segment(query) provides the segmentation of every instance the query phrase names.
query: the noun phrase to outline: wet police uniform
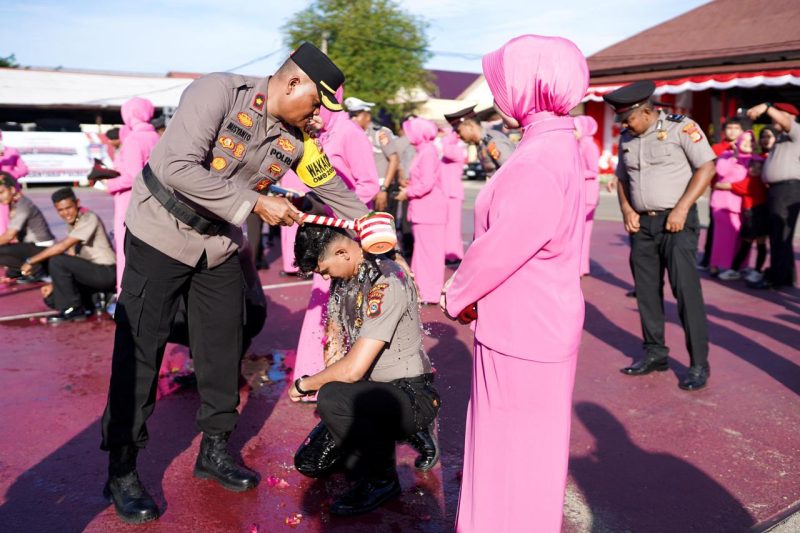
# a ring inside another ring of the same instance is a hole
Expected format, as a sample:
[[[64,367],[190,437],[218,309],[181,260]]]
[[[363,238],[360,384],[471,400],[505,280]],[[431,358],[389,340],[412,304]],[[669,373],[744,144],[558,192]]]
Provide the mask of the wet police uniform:
[[[631,263],[646,352],[648,360],[666,361],[668,353],[664,335],[663,290],[664,269],[667,270],[670,285],[677,300],[679,314],[684,330],[692,366],[706,367],[708,354],[707,324],[703,298],[695,260],[700,227],[696,204],[690,208],[683,230],[669,233],[665,228],[667,216],[683,195],[696,168],[715,159],[715,155],[699,126],[688,117],[681,115],[670,115],[660,112],[656,122],[642,135],[634,136],[627,130],[622,132],[619,145],[619,161],[616,171],[617,176],[626,189],[631,206],[640,216],[640,230],[631,234]]]
[[[103,449],[132,445],[143,447],[148,439],[145,421],[154,408],[156,382],[166,342],[180,298],[186,298],[190,341],[202,403],[197,415],[198,428],[209,435],[231,432],[237,420],[239,361],[242,351],[242,334],[245,285],[237,253],[242,240],[241,226],[253,209],[260,193],[296,166],[305,151],[302,131],[285,125],[267,113],[268,79],[218,73],[198,78],[185,91],[170,126],[152,152],[149,163],[135,181],[127,217],[126,264],[116,316],[117,326],[108,403],[103,418]],[[301,177],[340,217],[355,218],[367,213],[366,208],[328,166],[321,163],[308,168]]]
[[[495,129],[484,129],[477,120],[474,110],[475,106],[471,106],[454,113],[444,115],[444,117],[457,132],[461,123],[467,120],[472,120],[476,122],[481,129],[482,134],[478,146],[478,156],[483,168],[488,174],[492,174],[506,162],[513,152],[515,147],[513,143],[505,134]]]
[[[401,267],[393,261],[367,255],[356,276],[350,280],[333,280],[328,309],[328,314],[343,340],[342,354],[346,354],[358,338],[366,338],[387,343],[362,381],[353,383],[331,382],[323,386],[318,393],[318,410],[325,425],[332,435],[337,447],[351,458],[344,464],[355,478],[384,478],[393,472],[395,443],[429,427],[436,417],[440,404],[439,396],[432,384],[433,378],[431,363],[424,349],[416,289]],[[296,457],[296,463],[315,464],[317,460],[307,457]],[[305,447],[298,454],[314,453]]]

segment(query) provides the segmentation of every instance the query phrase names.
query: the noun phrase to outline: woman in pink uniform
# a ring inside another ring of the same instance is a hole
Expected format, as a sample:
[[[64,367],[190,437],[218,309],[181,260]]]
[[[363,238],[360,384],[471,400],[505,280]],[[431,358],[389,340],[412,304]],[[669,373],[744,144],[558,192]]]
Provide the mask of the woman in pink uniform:
[[[508,126],[523,128],[523,138],[513,154],[481,191],[475,204],[475,239],[466,252],[459,269],[447,285],[440,304],[451,318],[477,303],[471,398],[467,415],[463,474],[456,527],[459,532],[560,532],[569,452],[570,417],[575,368],[584,316],[584,304],[580,283],[580,258],[584,228],[585,182],[580,151],[574,135],[574,121],[567,113],[582,100],[588,86],[588,70],[585,59],[574,43],[561,38],[523,35],[483,58],[483,70],[497,109]]]
[[[324,151],[337,173],[362,202],[369,207],[379,191],[380,185],[371,144],[363,130],[350,120],[347,112],[332,112],[323,107],[319,110],[322,121],[322,129],[319,134],[319,140]],[[323,356],[325,321],[324,311],[328,302],[330,282],[325,280],[318,274],[314,274],[311,297],[305,315],[298,344],[293,380],[306,375],[313,375],[325,368]],[[341,87],[335,95],[343,102],[343,91]]]
[[[0,171],[7,172],[12,175],[16,181],[28,174],[28,168],[17,149],[5,146],[3,140],[2,133],[0,130]],[[0,234],[4,233],[7,229],[9,221],[9,207],[3,203],[0,207]]]
[[[424,118],[414,117],[403,123],[403,129],[409,141],[417,151],[409,170],[408,186],[401,189],[397,197],[398,201],[408,200],[408,216],[414,237],[414,248],[411,265],[420,294],[420,301],[424,303],[438,303],[444,281],[445,269],[445,231],[447,220],[448,200],[444,188],[442,173],[442,164],[434,144],[438,130],[436,124]]]
[[[467,160],[467,147],[460,139],[455,131],[450,131],[441,137],[442,160],[442,177],[447,199],[447,219],[445,233],[445,257],[448,262],[460,261],[463,257],[462,216],[462,210],[464,195],[464,186],[462,180],[464,165]]]
[[[581,257],[581,276],[590,274],[590,248],[594,214],[599,201],[599,186],[597,178],[599,170],[599,163],[600,151],[594,138],[598,125],[594,118],[586,115],[575,116],[575,126],[576,136],[579,141],[580,151],[583,164],[586,189],[586,210],[583,245]]]
[[[152,150],[161,138],[150,123],[154,113],[154,106],[149,100],[135,96],[121,105],[121,114],[125,127],[120,131],[121,147],[114,161],[115,169],[121,173],[119,177],[106,180],[107,190],[114,198],[114,234],[116,258],[117,294],[120,290],[120,285],[125,264],[124,247],[125,228],[124,221],[130,198],[133,181],[148,161]]]
[[[739,233],[741,226],[741,215],[742,197],[735,194],[730,190],[723,190],[714,188],[711,193],[710,202],[711,214],[713,218],[714,230],[710,263],[710,272],[715,274],[732,268],[734,256],[740,245]],[[733,183],[743,180],[748,174],[749,163],[753,156],[754,136],[752,130],[747,130],[735,142],[734,149],[723,152],[716,161],[716,174],[715,183]]]

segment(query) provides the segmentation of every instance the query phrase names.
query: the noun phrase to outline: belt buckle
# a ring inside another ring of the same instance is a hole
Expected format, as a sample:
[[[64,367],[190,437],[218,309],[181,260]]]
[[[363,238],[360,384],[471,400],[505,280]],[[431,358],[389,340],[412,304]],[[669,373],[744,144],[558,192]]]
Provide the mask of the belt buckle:
[[[648,216],[657,216],[655,215],[659,212],[654,210],[650,210],[645,212],[645,214]]]

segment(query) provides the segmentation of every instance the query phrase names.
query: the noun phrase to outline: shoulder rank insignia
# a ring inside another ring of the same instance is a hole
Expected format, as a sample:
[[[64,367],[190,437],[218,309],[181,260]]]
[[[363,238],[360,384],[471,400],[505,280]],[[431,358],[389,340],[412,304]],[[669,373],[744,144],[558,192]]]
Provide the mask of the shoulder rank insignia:
[[[686,117],[686,115],[680,114],[670,114],[666,116],[666,119],[673,122],[682,122]]]
[[[239,123],[244,127],[249,128],[253,126],[253,119],[247,114],[243,112],[239,112],[236,116]]]
[[[699,129],[696,123],[690,122],[683,127],[682,131],[688,135],[693,143],[700,142],[703,138],[702,134]]]
[[[218,171],[221,171],[225,169],[227,165],[227,161],[224,158],[220,157],[215,157],[212,161],[211,163],[211,167]]]
[[[260,93],[257,93],[254,98],[252,106],[255,110],[262,111],[265,103],[265,95]]]

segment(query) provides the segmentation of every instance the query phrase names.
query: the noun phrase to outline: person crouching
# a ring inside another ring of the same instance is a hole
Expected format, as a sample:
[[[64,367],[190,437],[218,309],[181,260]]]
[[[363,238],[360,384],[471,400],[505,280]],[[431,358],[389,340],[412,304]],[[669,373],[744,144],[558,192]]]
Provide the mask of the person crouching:
[[[295,463],[301,473],[310,477],[321,477],[341,466],[354,483],[353,488],[333,503],[329,511],[338,515],[353,515],[372,511],[401,492],[395,462],[395,445],[398,440],[412,440],[425,436],[429,445],[415,465],[421,469],[430,469],[439,457],[433,427],[440,405],[440,398],[434,386],[431,363],[424,349],[417,296],[413,281],[397,263],[384,257],[364,253],[359,244],[338,228],[304,226],[298,230],[295,246],[296,264],[302,272],[316,272],[333,281],[328,309],[326,368],[312,376],[299,377],[289,391],[290,400],[297,402],[303,396],[318,391],[317,408],[322,421],[296,453]]]

